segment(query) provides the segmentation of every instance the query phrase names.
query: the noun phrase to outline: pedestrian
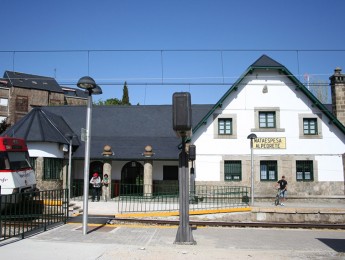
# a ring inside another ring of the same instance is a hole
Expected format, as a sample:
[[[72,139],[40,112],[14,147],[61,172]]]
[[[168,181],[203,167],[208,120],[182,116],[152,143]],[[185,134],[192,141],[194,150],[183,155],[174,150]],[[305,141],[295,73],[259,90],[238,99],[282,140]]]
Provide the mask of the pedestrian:
[[[277,187],[278,185],[280,190],[280,194],[281,202],[282,200],[281,206],[284,206],[284,203],[282,202],[285,202],[287,197],[287,184],[288,184],[286,180],[285,181],[285,176],[283,175],[281,179],[277,182]]]
[[[110,182],[109,181],[108,174],[104,174],[102,182],[102,194],[105,202],[109,197],[109,186]]]
[[[90,185],[91,183],[93,188],[92,198],[92,202],[94,202],[96,198],[98,202],[99,201],[100,201],[101,182],[101,178],[99,176],[97,172],[96,171],[93,175],[93,176],[90,181]]]

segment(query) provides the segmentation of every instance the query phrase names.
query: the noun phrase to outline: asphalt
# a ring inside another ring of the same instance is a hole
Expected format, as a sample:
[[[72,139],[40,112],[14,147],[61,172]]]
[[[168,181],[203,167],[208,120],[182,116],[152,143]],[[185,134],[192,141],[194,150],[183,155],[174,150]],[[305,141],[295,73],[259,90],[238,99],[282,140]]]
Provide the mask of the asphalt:
[[[191,236],[185,244],[175,240],[179,226],[141,226],[137,224],[115,225],[110,225],[106,222],[120,213],[116,210],[116,203],[110,202],[89,203],[88,212],[88,233],[84,236],[82,230],[81,215],[71,218],[67,224],[52,228],[47,231],[20,240],[10,239],[0,245],[0,253],[1,259],[45,259],[55,260],[68,259],[79,260],[98,259],[102,260],[115,259],[196,259],[200,260],[207,259],[345,259],[345,230],[318,230],[284,229],[244,228],[226,228],[214,227],[210,228],[198,227],[190,231]],[[341,203],[299,203],[293,204],[292,202],[281,208],[289,209],[296,207],[300,208],[345,209],[345,205]],[[276,207],[267,202],[255,204],[255,207]]]

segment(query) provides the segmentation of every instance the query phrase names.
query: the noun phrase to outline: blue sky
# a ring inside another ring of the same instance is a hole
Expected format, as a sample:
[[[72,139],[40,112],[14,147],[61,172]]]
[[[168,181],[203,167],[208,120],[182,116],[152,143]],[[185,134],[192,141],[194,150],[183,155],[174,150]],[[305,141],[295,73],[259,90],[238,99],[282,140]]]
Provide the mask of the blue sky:
[[[33,0],[0,0],[2,12],[0,51],[0,76],[7,69],[32,74],[55,77],[59,84],[74,87],[79,78],[86,75],[92,76],[102,88],[104,93],[94,99],[122,98],[122,83],[128,81],[130,101],[133,104],[171,104],[172,94],[178,91],[191,91],[192,103],[215,103],[230,86],[217,83],[232,83],[261,55],[266,54],[284,65],[303,82],[305,73],[310,74],[310,80],[327,82],[335,67],[339,66],[345,70],[345,48],[344,19],[345,1],[341,0],[292,0],[288,1],[270,0],[255,1],[207,0],[129,0],[125,1],[111,0],[68,0],[53,1]]]

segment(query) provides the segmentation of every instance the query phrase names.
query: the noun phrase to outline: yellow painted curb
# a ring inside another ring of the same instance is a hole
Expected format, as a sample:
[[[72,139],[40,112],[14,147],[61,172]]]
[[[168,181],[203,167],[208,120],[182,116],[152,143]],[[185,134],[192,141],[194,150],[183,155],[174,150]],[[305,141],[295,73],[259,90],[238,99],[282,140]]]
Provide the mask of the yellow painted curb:
[[[148,217],[160,217],[177,216],[179,215],[179,211],[161,212],[156,212],[135,213],[131,213],[117,214],[114,216],[117,218],[129,218]],[[247,207],[243,208],[238,208],[222,209],[218,209],[198,210],[190,211],[189,214],[192,215],[214,214],[223,213],[224,213],[247,212],[252,210],[252,208],[250,207]]]
[[[43,204],[45,205],[52,206],[62,206],[62,204],[63,204],[61,200],[43,200]]]

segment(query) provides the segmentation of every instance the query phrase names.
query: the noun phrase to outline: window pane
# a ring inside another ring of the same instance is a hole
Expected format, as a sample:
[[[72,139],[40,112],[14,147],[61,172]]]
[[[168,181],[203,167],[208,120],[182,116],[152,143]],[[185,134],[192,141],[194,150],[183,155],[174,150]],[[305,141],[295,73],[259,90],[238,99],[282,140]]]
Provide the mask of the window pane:
[[[44,158],[44,179],[59,179],[62,168],[62,159],[50,158]]]
[[[260,161],[260,176],[261,180],[271,181],[273,180],[277,180],[277,161]]]
[[[218,134],[222,135],[227,134],[232,134],[232,119],[219,119],[218,122]]]
[[[259,112],[259,127],[264,128],[274,128],[275,126],[275,112]]]
[[[306,118],[304,119],[303,120],[303,130],[305,135],[317,135],[317,119],[315,118]]]
[[[267,127],[274,127],[274,115],[270,113],[270,114],[267,115]]]
[[[242,180],[241,179],[241,169],[242,169],[241,165],[241,161],[225,161],[224,164],[224,180],[229,181],[233,180],[238,181]]]
[[[267,179],[267,165],[263,164],[265,165],[261,165],[260,167],[261,171],[260,170],[261,174],[261,179]]]
[[[313,161],[307,160],[303,161],[301,160],[297,160],[296,163],[296,180],[301,181],[305,180],[309,181],[313,180]]]
[[[275,171],[269,171],[269,178],[270,180],[274,180],[275,178]]]

